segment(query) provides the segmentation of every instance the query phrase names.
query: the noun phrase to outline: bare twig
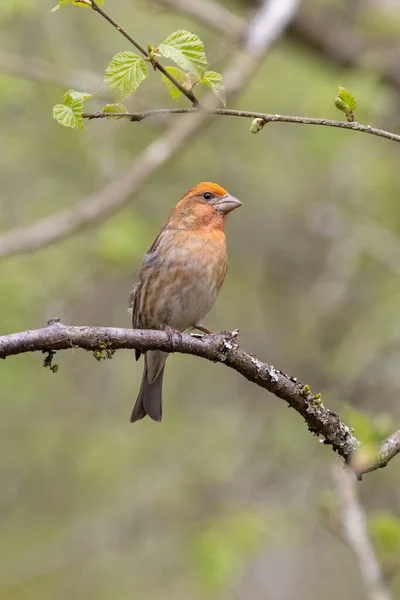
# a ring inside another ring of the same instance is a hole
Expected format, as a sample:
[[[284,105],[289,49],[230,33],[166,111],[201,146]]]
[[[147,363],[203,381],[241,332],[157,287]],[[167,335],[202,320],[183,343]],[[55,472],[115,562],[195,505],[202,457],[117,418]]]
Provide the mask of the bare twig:
[[[100,6],[99,6],[95,0],[89,0],[93,10],[99,14],[118,30],[123,36],[143,54],[146,58],[150,58],[150,53],[123,28]],[[154,58],[150,61],[154,68],[161,72],[179,91],[189,99],[194,106],[198,105],[199,103],[192,91],[188,90],[177,81],[161,64],[157,59]]]
[[[334,468],[333,473],[333,478],[336,492],[338,497],[345,535],[348,542],[355,555],[365,588],[368,600],[391,600],[391,595],[384,585],[381,569],[373,547],[368,535],[366,516],[359,499],[354,476],[349,470],[341,468]]]
[[[114,117],[128,118],[133,122],[140,121],[144,119],[162,114],[185,114],[197,112],[205,112],[210,115],[234,116],[237,117],[261,119],[266,124],[274,122],[282,122],[287,123],[313,125],[337,128],[348,129],[373,135],[397,142],[400,142],[400,135],[366,125],[361,124],[357,122],[340,121],[327,119],[265,113],[246,111],[214,108],[212,109],[181,109],[158,109],[137,113],[85,113],[83,117],[89,119],[94,119]]]
[[[178,123],[173,125],[159,138],[149,145],[137,159],[129,170],[99,192],[83,200],[73,207],[41,220],[34,224],[11,230],[0,236],[0,258],[41,248],[74,233],[85,226],[92,225],[112,214],[128,202],[131,197],[154,172],[174,157],[188,142],[192,142],[195,135],[200,133],[208,115],[204,112],[188,115]],[[294,14],[296,5],[292,0],[273,0],[272,5],[286,6],[286,21],[281,18],[279,31],[270,29],[276,26],[276,21],[269,19],[268,13],[263,12],[263,19],[258,19],[257,12],[248,24],[246,42],[233,58],[230,66],[224,75],[227,97],[232,100],[251,78],[270,45],[289,23]],[[252,30],[257,25],[258,37],[253,39]],[[209,105],[216,101],[211,93]]]
[[[381,445],[377,457],[370,464],[359,467],[353,467],[359,480],[365,474],[377,470],[377,469],[386,467],[390,460],[392,460],[396,455],[400,453],[400,429],[386,439]],[[355,465],[358,463],[355,460]]]
[[[235,334],[224,334],[199,337],[183,334],[180,340],[172,340],[164,331],[139,330],[99,327],[76,327],[63,325],[55,320],[46,328],[11,334],[0,337],[0,358],[27,352],[42,351],[53,351],[79,347],[91,351],[113,351],[119,349],[138,349],[144,351],[157,349],[167,352],[177,352],[194,355],[216,362],[220,362],[235,370],[249,380],[266,389],[285,401],[304,417],[310,430],[317,435],[323,435],[325,443],[330,445],[347,461],[359,444],[350,430],[335,413],[324,407],[320,398],[313,396],[308,386],[304,386],[295,379],[264,363],[239,348],[235,341]]]

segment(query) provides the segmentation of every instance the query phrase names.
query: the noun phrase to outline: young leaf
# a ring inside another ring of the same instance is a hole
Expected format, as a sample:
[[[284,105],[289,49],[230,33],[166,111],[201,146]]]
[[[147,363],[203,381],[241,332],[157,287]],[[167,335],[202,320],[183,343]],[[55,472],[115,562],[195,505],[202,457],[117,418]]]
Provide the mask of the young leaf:
[[[173,33],[164,40],[158,47],[158,53],[174,62],[185,71],[201,78],[205,73],[207,66],[207,60],[204,49],[204,45],[198,36],[184,30],[180,30]]]
[[[122,97],[127,97],[138,88],[142,81],[147,77],[148,73],[146,62],[141,58],[132,52],[131,51],[121,52],[115,55],[109,64],[105,72],[105,81],[109,88],[117,88],[121,93]]]
[[[180,69],[170,66],[164,68],[183,86],[187,85],[190,81],[190,77]],[[162,75],[162,79],[166,85],[167,88],[171,96],[174,100],[178,100],[181,95],[181,91],[164,75]]]
[[[83,129],[83,120],[82,116],[83,110],[83,101],[91,97],[91,94],[80,92],[73,90],[69,90],[64,96],[62,104],[56,104],[53,108],[53,118],[58,122],[64,126],[79,129]]]
[[[83,129],[83,121],[82,117],[83,107],[83,102],[76,99],[71,105],[63,104],[56,104],[53,108],[53,118],[59,123],[64,126],[79,129]]]
[[[80,100],[84,101],[92,97],[92,94],[91,94],[84,92],[80,92],[71,89],[65,94],[63,102],[65,103],[74,101],[75,100]]]
[[[213,71],[206,71],[203,77],[202,82],[211,88],[212,90],[222,102],[225,107],[226,105],[226,100],[224,83],[222,75],[220,73]]]
[[[119,103],[115,103],[113,104],[107,104],[102,110],[103,113],[126,113],[127,111],[126,107],[123,104]],[[107,119],[117,119],[121,117],[114,116],[112,117],[107,117]]]
[[[354,121],[354,112],[356,108],[357,104],[356,98],[347,90],[341,86],[339,86],[338,94],[335,100],[335,105],[337,109],[343,112],[346,116],[348,121]]]

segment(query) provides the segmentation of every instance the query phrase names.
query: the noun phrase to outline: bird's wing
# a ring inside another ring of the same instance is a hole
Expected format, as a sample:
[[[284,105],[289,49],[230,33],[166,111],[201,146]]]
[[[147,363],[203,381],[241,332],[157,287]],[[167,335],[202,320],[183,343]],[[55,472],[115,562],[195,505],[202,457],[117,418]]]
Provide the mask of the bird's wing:
[[[140,298],[144,283],[146,280],[149,266],[150,268],[156,262],[159,256],[159,246],[167,225],[166,223],[162,228],[150,247],[143,259],[139,275],[139,281],[132,289],[130,297],[130,305],[132,308],[132,324],[133,328],[140,328],[140,313],[139,309],[140,305]]]

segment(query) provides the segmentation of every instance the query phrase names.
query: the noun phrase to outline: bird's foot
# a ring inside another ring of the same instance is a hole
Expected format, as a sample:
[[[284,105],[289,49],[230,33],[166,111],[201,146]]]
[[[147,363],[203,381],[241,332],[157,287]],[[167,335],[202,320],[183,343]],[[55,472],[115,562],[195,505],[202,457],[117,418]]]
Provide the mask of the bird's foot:
[[[196,324],[195,323],[194,328],[200,331],[204,334],[209,335],[216,335],[212,331],[206,328],[200,324]]]

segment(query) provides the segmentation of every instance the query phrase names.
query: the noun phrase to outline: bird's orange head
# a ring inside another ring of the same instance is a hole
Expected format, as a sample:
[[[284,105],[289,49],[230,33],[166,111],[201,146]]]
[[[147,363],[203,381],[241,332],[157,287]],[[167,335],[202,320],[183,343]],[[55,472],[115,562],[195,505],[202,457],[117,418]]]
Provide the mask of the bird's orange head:
[[[201,182],[194,187],[181,198],[174,208],[171,215],[170,220],[178,225],[179,223],[188,228],[193,229],[198,227],[211,226],[223,228],[226,215],[233,210],[241,206],[241,202],[236,198],[232,196],[223,188],[216,183],[208,182]]]

